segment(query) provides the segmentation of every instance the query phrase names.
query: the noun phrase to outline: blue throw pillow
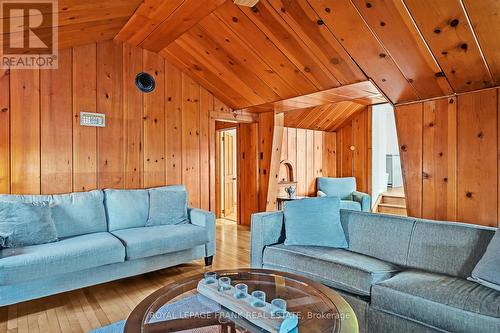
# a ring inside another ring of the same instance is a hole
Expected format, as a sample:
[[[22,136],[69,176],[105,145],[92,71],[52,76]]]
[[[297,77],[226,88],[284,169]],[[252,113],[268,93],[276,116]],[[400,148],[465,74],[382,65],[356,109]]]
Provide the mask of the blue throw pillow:
[[[121,230],[131,228],[144,227],[148,219],[149,209],[149,195],[148,190],[123,190],[107,189],[104,191],[105,197],[105,205],[107,216],[109,231]]]
[[[48,202],[34,204],[15,202],[0,202],[0,234],[3,241],[2,247],[18,247],[43,244],[53,242],[58,240],[57,233]]]
[[[151,190],[149,193],[150,198],[149,217],[146,226],[173,225],[184,224],[189,223],[187,211],[187,193],[184,191],[171,191]]]
[[[481,259],[477,264],[472,272],[472,277],[469,279],[493,289],[500,291],[500,233],[499,229],[498,229],[489,244],[486,251]]]
[[[87,192],[77,192],[68,194],[54,195],[51,203],[52,211],[52,215],[59,238],[64,238],[81,235],[107,231],[107,224],[104,203],[104,194],[100,189]]]
[[[288,245],[321,246],[339,248],[347,248],[348,246],[342,225],[340,219],[340,199],[336,197],[322,197],[316,198],[304,199],[286,202],[284,208],[284,217],[286,238],[284,244]]]

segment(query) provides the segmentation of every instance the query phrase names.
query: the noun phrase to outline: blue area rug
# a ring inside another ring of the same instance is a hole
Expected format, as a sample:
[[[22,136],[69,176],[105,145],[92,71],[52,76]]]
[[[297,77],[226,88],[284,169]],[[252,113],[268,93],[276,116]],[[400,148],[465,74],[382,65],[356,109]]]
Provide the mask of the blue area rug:
[[[151,319],[150,322],[156,322],[181,318],[185,317],[189,314],[195,313],[198,314],[206,314],[221,310],[221,306],[217,303],[201,295],[197,294],[197,295],[190,296],[173,303],[165,305],[156,312]],[[95,330],[89,333],[123,333],[125,325],[125,320],[123,320]]]

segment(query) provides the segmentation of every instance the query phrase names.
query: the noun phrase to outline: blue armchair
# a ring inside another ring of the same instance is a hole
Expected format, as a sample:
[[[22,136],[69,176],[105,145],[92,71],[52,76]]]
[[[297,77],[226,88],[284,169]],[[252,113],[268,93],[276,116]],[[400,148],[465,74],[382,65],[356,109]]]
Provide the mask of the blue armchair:
[[[356,191],[356,180],[354,177],[336,178],[319,177],[317,180],[317,189],[318,187],[317,195],[318,197],[325,196],[331,196],[340,197],[341,201],[340,209],[345,209],[359,211],[369,212],[371,208],[371,198],[368,194]]]

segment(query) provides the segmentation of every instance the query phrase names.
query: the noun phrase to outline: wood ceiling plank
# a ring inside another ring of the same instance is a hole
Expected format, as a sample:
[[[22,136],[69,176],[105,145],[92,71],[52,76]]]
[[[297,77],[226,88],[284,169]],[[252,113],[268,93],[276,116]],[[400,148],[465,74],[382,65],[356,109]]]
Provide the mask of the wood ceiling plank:
[[[186,0],[171,0],[167,1],[161,0],[145,0],[138,8],[127,23],[119,32],[114,39],[122,41],[134,46],[138,46],[167,18]]]
[[[203,76],[197,73],[198,70],[195,70],[194,67],[199,68],[197,65],[188,65],[189,62],[185,61],[185,59],[181,60],[175,54],[165,49],[158,53],[167,60],[173,65],[184,72],[193,77],[205,87],[212,92],[214,92],[220,96],[225,100],[225,103],[232,104],[236,104],[236,102],[229,100],[227,96],[223,96],[225,92],[221,91],[218,87],[214,86],[211,81],[209,81]]]
[[[160,52],[160,54],[177,65],[184,64],[183,69],[189,72],[199,80],[206,84],[207,88],[210,87],[212,91],[216,92],[218,97],[225,103],[232,107],[239,105],[251,105],[251,102],[241,95],[240,93],[220,79],[218,73],[214,73],[211,68],[206,66],[195,57],[188,53],[183,46],[176,41],[172,43],[165,49]]]
[[[216,58],[207,53],[207,51],[203,47],[199,45],[198,39],[188,33],[176,40],[176,43],[182,46],[185,52],[188,53],[199,62],[214,73],[218,75],[219,79],[234,87],[234,89],[242,95],[253,105],[261,104],[267,102],[267,100],[263,99],[252,87],[248,85],[240,78],[238,74],[234,72]]]
[[[415,21],[455,92],[463,92],[492,86],[492,80],[472,31],[460,2],[456,0],[404,0]]]
[[[483,0],[479,1],[475,0],[464,0],[463,2],[472,24],[484,56],[490,69],[496,84],[500,85],[500,46],[499,42],[500,30],[500,1],[496,0]]]
[[[251,8],[247,7],[240,7],[243,12],[255,23],[274,44],[284,52],[287,57],[313,82],[318,89],[322,90],[339,86],[339,82],[317,58],[309,48],[291,28],[268,3],[264,1]]]
[[[319,0],[308,0],[316,12],[344,47],[349,54],[355,59],[357,63],[363,70],[390,99],[394,103],[414,100],[418,98],[416,92],[400,71],[393,60],[384,48],[378,41],[363,20],[352,3],[348,0],[341,0],[337,1],[329,0],[325,1]]]
[[[213,14],[211,14],[201,21],[199,25],[210,38],[217,42],[220,47],[230,54],[232,58],[238,59],[244,66],[250,69],[276,93],[281,99],[295,96],[299,93],[294,86],[289,84],[262,59],[255,53],[253,49],[249,47],[223,22]]]
[[[391,1],[377,0],[370,1],[370,6],[367,6],[366,0],[353,0],[353,2],[367,23],[399,67],[406,78],[408,78],[420,97],[427,98],[451,94],[453,92],[445,76],[440,76],[441,69],[435,60],[420,34],[407,10],[400,0]]]
[[[312,129],[314,124],[317,122],[319,118],[321,118],[325,106],[319,106],[309,111],[309,112],[303,115],[302,119],[298,122],[297,127],[302,128],[308,128]]]
[[[202,1],[196,0],[186,0],[165,20],[141,43],[142,47],[154,52],[158,52],[167,46],[195,25],[202,19],[208,15],[226,1],[224,0],[206,0]]]
[[[59,49],[63,49],[72,47],[79,46],[106,40],[111,40],[127,21],[129,17],[127,16],[107,19],[99,21],[95,21],[62,26],[58,28],[59,39],[58,44]],[[13,41],[17,40],[22,41],[23,37],[23,31],[19,31],[11,34],[9,39]],[[43,29],[37,30],[37,35],[42,38],[52,33],[52,28]],[[0,35],[0,43],[2,44],[8,40],[4,35]]]
[[[339,118],[337,118],[336,122],[328,127],[327,130],[330,131],[337,131],[338,129],[343,127],[347,123],[351,122],[351,121],[357,114],[366,109],[366,106],[360,106],[353,103],[345,109],[341,114]]]
[[[317,90],[315,86],[301,70],[283,54],[281,50],[277,47],[271,41],[238,7],[229,2],[227,2],[218,8],[214,13],[217,17],[227,25],[233,32],[268,64],[272,69],[276,73],[285,81],[290,85],[294,87],[299,94],[307,94]]]
[[[100,21],[112,18],[125,17],[131,17],[142,1],[140,0],[108,0],[104,1],[100,0],[96,1],[59,1],[59,2],[58,22],[58,26],[74,25],[80,23],[86,23],[96,21]]]
[[[312,110],[316,107],[311,107],[309,108],[292,110],[285,113],[285,126],[288,127],[292,127],[296,128],[298,126],[296,126],[299,120],[302,119],[303,115],[307,113],[310,110]]]
[[[340,44],[332,33],[323,23],[320,18],[311,7],[306,0],[297,0],[293,1],[287,0],[267,0],[275,10],[283,19],[291,27],[323,64],[338,80],[343,85],[368,79]]]
[[[222,45],[217,42],[208,35],[207,31],[199,26],[195,26],[190,31],[183,35],[181,39],[189,41],[190,45],[194,45],[193,49],[198,50],[202,56],[214,66],[217,64],[229,72],[233,73],[235,78],[241,81],[245,86],[249,87],[255,96],[256,100],[262,99],[264,103],[282,99],[279,95],[256,74],[250,68],[244,64],[244,59],[233,56],[224,49]]]

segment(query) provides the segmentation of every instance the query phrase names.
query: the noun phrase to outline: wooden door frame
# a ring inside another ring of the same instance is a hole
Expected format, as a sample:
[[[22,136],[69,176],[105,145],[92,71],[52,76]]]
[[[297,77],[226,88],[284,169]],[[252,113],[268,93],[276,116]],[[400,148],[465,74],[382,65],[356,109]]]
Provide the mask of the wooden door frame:
[[[223,122],[217,122],[215,128],[215,196],[215,212],[216,218],[223,218],[222,212],[221,197],[221,167],[222,169],[221,160],[221,136],[223,132],[228,130],[235,129],[236,131],[236,136],[234,144],[238,147],[239,133],[239,126],[237,123]],[[240,163],[238,157],[238,150],[235,157],[237,160],[237,168],[236,172],[237,192],[235,195],[237,196],[237,203],[236,208],[237,224],[241,224],[241,220],[239,214],[240,213],[239,200],[238,200],[240,192],[240,182],[239,175]]]

